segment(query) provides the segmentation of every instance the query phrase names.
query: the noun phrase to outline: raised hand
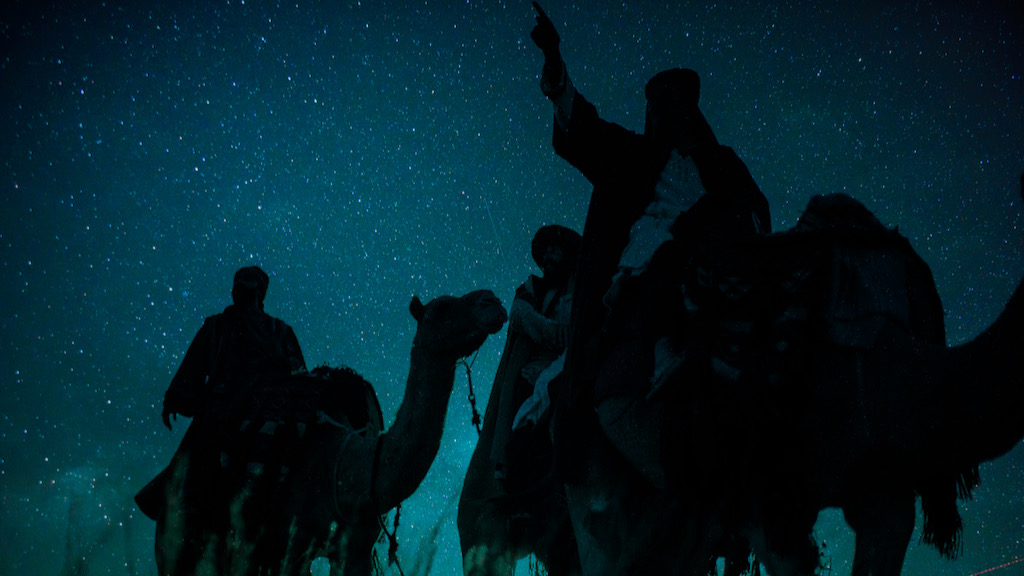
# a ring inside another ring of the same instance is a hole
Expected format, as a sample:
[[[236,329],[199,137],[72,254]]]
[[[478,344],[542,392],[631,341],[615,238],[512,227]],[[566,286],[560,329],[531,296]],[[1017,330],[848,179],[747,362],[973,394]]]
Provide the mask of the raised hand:
[[[532,4],[537,13],[536,21],[537,23],[531,32],[531,38],[544,54],[546,60],[561,60],[559,49],[560,39],[557,31],[554,25],[538,3],[534,1]]]

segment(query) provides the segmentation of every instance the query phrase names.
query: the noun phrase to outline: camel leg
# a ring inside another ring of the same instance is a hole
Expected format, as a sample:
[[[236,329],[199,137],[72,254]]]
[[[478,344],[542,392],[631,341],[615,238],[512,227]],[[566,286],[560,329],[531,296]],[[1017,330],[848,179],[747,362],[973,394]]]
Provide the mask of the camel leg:
[[[875,493],[843,508],[845,518],[855,533],[855,551],[852,576],[898,576],[901,572],[905,554],[911,538],[915,521],[915,499],[913,493],[908,490],[897,493]]]
[[[564,489],[560,488],[540,503],[537,531],[532,537],[533,543],[533,553],[544,566],[549,576],[579,576],[582,572],[576,539],[573,531]]]
[[[752,574],[750,561],[751,547],[748,541],[743,537],[737,534],[726,534],[714,548],[716,552],[715,557],[719,556],[724,559],[723,568],[723,576],[742,576],[745,574]]]
[[[628,561],[623,560],[629,555],[631,530],[634,524],[627,511],[639,512],[644,509],[636,503],[643,494],[636,490],[637,485],[626,480],[630,467],[600,432],[596,422],[589,423],[594,433],[586,446],[587,454],[583,459],[585,463],[577,479],[565,485],[568,510],[576,540],[583,574],[587,576],[611,576],[627,572]],[[609,470],[621,471],[627,474],[610,473]]]
[[[154,544],[158,572],[163,575],[192,574],[201,557],[201,542],[193,522],[189,522],[188,515],[175,508],[171,508],[165,511],[157,520]]]
[[[460,499],[457,515],[457,524],[463,557],[463,571],[466,576],[513,576],[515,568],[515,560],[509,526],[510,518],[496,504],[495,496],[499,493],[494,479],[486,477],[486,467],[474,466],[475,460],[470,466]],[[479,458],[474,453],[474,460]]]
[[[633,469],[603,435],[598,432],[589,444],[585,468],[579,479],[566,484],[568,507],[584,576],[618,576],[622,574],[706,574],[713,544],[723,535],[713,515],[714,506],[702,500],[696,493],[659,491]]]
[[[460,504],[457,520],[463,556],[463,573],[467,576],[513,576],[515,568],[515,561],[508,526],[508,519],[483,502],[470,502],[464,497]]]
[[[463,557],[463,572],[465,576],[513,576],[515,569],[515,564],[512,553],[508,550],[504,550],[497,547],[484,545],[478,545],[468,548]]]
[[[762,508],[750,518],[756,521],[738,533],[749,543],[755,557],[768,573],[774,576],[808,576],[815,574],[820,562],[819,548],[813,537],[813,531],[818,511],[813,507],[801,505],[794,491],[800,489],[794,486],[787,486],[783,489],[770,490],[760,498]]]

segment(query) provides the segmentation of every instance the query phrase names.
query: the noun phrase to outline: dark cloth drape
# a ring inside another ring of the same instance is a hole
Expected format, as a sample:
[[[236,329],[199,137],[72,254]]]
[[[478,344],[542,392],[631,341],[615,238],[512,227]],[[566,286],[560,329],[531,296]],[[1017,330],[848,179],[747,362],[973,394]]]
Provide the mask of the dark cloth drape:
[[[258,378],[272,378],[306,371],[305,362],[295,332],[286,323],[261,311],[245,311],[232,304],[222,313],[207,318],[190,345],[165,395],[165,408],[193,419],[170,464],[136,495],[136,501],[147,516],[155,519],[166,504],[169,490],[180,490],[184,498],[182,505],[196,507],[207,505],[199,499],[205,487],[213,482],[208,476],[218,467],[217,454],[208,448],[210,437],[218,422],[228,418],[238,399],[244,396]],[[175,474],[183,475],[181,488],[172,488]]]
[[[578,455],[586,453],[582,449],[592,421],[593,385],[602,364],[604,330],[609,312],[602,299],[610,286],[633,223],[641,216],[653,197],[655,187],[672,152],[671,147],[600,118],[595,107],[577,92],[574,98],[569,126],[564,130],[555,122],[553,141],[556,152],[581,172],[593,185],[579,253],[566,361],[559,397],[555,402],[559,414],[554,423],[554,437],[560,474],[571,477],[579,468]],[[706,194],[678,218],[672,229],[676,241],[666,251],[671,257],[656,254],[651,266],[648,282],[675,281],[694,246],[716,235],[757,234],[770,232],[770,216],[768,203],[745,166],[732,149],[717,144],[713,138],[689,153],[697,166]]]

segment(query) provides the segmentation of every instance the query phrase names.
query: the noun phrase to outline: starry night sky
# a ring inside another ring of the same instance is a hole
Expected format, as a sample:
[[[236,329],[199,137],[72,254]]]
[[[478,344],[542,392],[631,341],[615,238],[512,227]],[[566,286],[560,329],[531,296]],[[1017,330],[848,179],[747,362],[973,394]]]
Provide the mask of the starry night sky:
[[[535,18],[529,1],[392,2],[110,1],[7,1],[0,10],[0,274],[0,575],[56,573],[63,561],[68,502],[96,473],[126,499],[168,461],[187,424],[182,418],[169,433],[159,420],[162,395],[202,319],[229,304],[233,270],[256,263],[272,276],[266,310],[294,326],[309,365],[349,364],[375,385],[389,422],[401,399],[414,327],[407,302],[488,287],[510,305],[515,287],[534,271],[528,243],[539,226],[558,222],[581,230],[591,186],[551,149],[551,106],[538,90],[541,56],[528,37]],[[738,151],[771,203],[775,230],[791,227],[811,194],[844,191],[860,199],[889,226],[898,226],[932,268],[944,304],[950,344],[971,339],[996,317],[1024,272],[1023,214],[1018,187],[1024,160],[1024,24],[1018,1],[916,3],[861,0],[719,3],[548,0],[544,6],[562,35],[562,50],[574,83],[608,120],[642,131],[644,81],[662,68],[686,65],[702,74],[701,107],[721,142]],[[903,574],[968,575],[1024,557],[1024,448],[982,468],[983,485],[965,509],[966,554],[954,563],[913,541]],[[471,426],[466,375],[458,373],[441,454],[424,484],[403,508],[400,551],[407,573],[425,569],[433,527],[440,526],[432,574],[460,574],[454,503],[477,435]],[[818,523],[838,574],[848,573],[852,541],[834,512]],[[502,347],[503,333],[483,346],[471,374],[483,408]],[[152,523],[136,512],[131,551],[143,573],[152,573]],[[124,574],[111,553],[96,565],[100,574]]]

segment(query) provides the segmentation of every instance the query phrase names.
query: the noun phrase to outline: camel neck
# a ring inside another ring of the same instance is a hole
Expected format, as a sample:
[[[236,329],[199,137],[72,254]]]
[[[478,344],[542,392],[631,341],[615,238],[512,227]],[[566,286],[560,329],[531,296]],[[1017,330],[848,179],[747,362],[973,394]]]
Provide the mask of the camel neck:
[[[1020,407],[1024,400],[1024,355],[1021,348],[1024,341],[1024,282],[1016,290],[998,319],[987,329],[972,341],[951,349],[945,375],[950,379],[950,389],[959,391],[955,394],[959,415],[956,419],[964,447],[978,461],[986,461],[999,456],[1013,448],[1024,435],[1024,420],[1020,416]]]
[[[392,426],[380,439],[378,470],[374,485],[379,508],[382,513],[392,508],[413,493],[422,481],[439,451],[448,405],[454,382],[455,360],[444,360],[428,350],[414,347],[411,355],[409,376],[404,396]]]

